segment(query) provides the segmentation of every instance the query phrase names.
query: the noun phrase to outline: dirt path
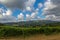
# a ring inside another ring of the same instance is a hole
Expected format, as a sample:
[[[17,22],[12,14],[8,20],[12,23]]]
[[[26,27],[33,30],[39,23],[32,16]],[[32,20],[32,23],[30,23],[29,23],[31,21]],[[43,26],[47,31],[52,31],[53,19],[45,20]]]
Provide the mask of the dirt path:
[[[16,37],[10,38],[5,39],[7,38],[4,39],[0,39],[1,40],[60,40],[60,34],[55,34],[57,35],[51,35],[47,36],[43,35],[37,35],[24,38],[18,37],[14,38]]]

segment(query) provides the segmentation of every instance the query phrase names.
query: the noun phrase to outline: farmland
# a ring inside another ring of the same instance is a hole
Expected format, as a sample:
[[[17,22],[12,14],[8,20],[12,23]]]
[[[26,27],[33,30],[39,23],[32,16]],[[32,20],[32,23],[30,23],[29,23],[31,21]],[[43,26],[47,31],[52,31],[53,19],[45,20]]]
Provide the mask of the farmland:
[[[60,33],[60,27],[44,27],[32,28],[27,28],[15,27],[9,27],[5,26],[7,27],[0,27],[0,37],[4,37],[17,36],[24,36],[22,37],[29,36],[39,34],[51,35],[52,34]]]

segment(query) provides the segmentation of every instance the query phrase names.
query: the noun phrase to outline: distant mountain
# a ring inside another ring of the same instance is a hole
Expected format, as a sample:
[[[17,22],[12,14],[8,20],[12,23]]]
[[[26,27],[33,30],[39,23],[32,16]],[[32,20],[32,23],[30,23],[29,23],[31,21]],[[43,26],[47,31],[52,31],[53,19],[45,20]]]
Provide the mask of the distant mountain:
[[[60,25],[60,22],[56,21],[46,20],[34,20],[32,21],[25,21],[15,22],[3,23],[5,25],[17,26],[27,26],[25,27],[30,26],[38,26],[47,25],[50,24],[48,25],[52,24],[50,25],[57,24],[59,23]]]

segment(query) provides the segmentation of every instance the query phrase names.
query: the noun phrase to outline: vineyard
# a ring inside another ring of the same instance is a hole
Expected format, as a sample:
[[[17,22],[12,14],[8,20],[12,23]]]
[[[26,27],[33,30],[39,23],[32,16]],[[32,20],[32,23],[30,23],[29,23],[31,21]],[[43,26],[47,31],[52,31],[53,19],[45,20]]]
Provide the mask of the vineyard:
[[[31,28],[27,28],[15,27],[10,27],[6,26],[4,27],[0,27],[0,37],[4,37],[17,36],[25,36],[23,37],[28,36],[38,34],[42,34],[49,35],[53,34],[60,33],[60,27],[43,27]]]

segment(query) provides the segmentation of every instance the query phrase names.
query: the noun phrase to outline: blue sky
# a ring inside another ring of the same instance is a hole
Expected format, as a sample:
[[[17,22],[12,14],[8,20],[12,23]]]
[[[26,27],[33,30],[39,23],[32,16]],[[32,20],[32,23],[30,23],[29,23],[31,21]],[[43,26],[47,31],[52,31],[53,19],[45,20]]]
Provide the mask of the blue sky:
[[[36,9],[37,7],[38,9],[38,4],[40,3],[44,4],[45,0],[36,0],[36,2],[35,2],[33,7]],[[18,14],[22,12],[23,11],[19,9],[17,8],[13,10],[13,16],[16,16],[16,18]],[[43,18],[45,16],[41,16],[42,12],[41,10],[43,9],[43,7],[39,9],[38,17],[39,16]],[[31,12],[27,12],[23,13],[24,15],[29,14],[31,14]]]
[[[34,20],[39,18],[45,18],[45,16],[42,16],[42,13],[43,13],[42,9],[44,8],[44,4],[46,0],[11,0],[9,1],[9,0],[0,0],[0,10],[1,12],[0,12],[0,14],[2,14],[3,16],[8,16],[8,20],[10,18],[10,20],[13,20],[14,21],[13,19],[15,18],[15,20],[20,20],[21,21],[21,20],[30,20],[33,19]],[[7,21],[7,19],[3,17],[2,20],[6,20]],[[2,11],[1,11],[2,8]],[[22,2],[24,2],[22,3]],[[11,18],[11,17],[13,17]],[[14,18],[12,19],[12,18]],[[20,1],[20,2],[19,2]],[[0,19],[1,20],[1,19]],[[9,21],[9,20],[8,21]]]
[[[31,14],[33,12],[31,11],[25,11],[24,13],[22,9],[21,11],[21,9],[17,7],[16,9],[15,6],[12,10],[13,14],[12,15],[16,17],[18,16],[16,15],[20,15],[18,14],[23,13],[24,17],[24,20],[26,18],[26,14]],[[41,16],[42,12],[41,10],[42,10],[44,6],[43,6],[44,2],[46,1],[44,0],[36,0],[33,6],[34,10],[33,10],[34,12],[36,8],[37,9],[38,8],[38,4],[41,3],[42,5],[41,9],[40,7],[39,9],[37,17],[38,16],[40,16],[42,18],[45,16]],[[8,9],[8,7],[6,5],[0,4],[0,7],[3,7],[4,9]],[[31,3],[31,5],[32,5],[32,4]]]
[[[27,20],[35,20],[36,19],[36,20],[41,20],[41,19],[44,19],[44,20],[55,20],[58,19],[59,20],[58,16],[57,15],[60,15],[55,13],[55,12],[59,12],[59,11],[55,11],[56,9],[55,9],[57,7],[57,9],[59,9],[59,7],[57,5],[59,0],[58,1],[55,1],[55,0],[0,0],[0,22],[13,22],[13,21],[23,21],[23,20],[26,20],[27,21]],[[51,12],[53,11],[54,13]],[[49,10],[52,10],[52,11]],[[2,20],[4,20],[2,21]],[[53,10],[52,9],[53,9]],[[55,9],[55,10],[54,9]]]

